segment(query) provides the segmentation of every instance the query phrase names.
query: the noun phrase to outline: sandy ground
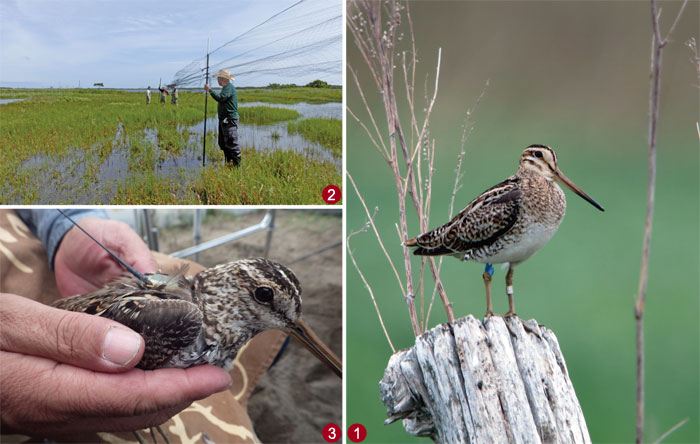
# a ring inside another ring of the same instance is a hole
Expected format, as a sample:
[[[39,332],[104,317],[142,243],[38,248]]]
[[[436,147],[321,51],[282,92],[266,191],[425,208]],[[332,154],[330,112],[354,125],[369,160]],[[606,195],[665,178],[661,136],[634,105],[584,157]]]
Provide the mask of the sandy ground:
[[[342,424],[342,384],[340,379],[326,368],[305,349],[292,340],[284,350],[278,360],[261,380],[249,400],[249,413],[259,438],[265,443],[288,442],[309,443],[325,443],[320,432],[327,423]],[[340,242],[342,237],[342,221],[339,210],[276,210],[269,258],[288,266],[295,272],[302,285],[302,307],[303,319],[336,354],[342,357],[342,247],[337,245],[303,260],[295,260],[318,249]],[[241,258],[263,256],[267,230],[201,253],[197,261],[206,267]],[[202,225],[202,242],[236,231],[259,222],[263,216],[263,211],[237,216],[209,209]],[[184,227],[162,228],[159,233],[161,253],[170,253],[193,245],[193,232],[190,224]]]

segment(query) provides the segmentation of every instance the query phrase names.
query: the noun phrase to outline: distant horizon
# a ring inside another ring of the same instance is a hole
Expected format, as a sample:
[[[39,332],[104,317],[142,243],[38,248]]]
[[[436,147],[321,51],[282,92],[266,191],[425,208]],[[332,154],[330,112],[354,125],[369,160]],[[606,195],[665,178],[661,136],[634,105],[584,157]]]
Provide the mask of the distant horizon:
[[[6,83],[13,83],[9,82],[0,81],[0,89],[90,89],[101,90],[108,89],[131,90],[144,90],[148,88],[148,85],[144,87],[105,86],[104,87],[88,86],[27,86],[14,86],[6,85]],[[266,88],[270,85],[250,85],[242,86],[234,84],[237,89],[260,88]],[[180,87],[181,90],[203,90],[203,87]],[[328,83],[328,88],[341,88],[343,84],[332,84]],[[221,88],[217,85],[211,85],[213,89]],[[157,89],[159,87],[157,86],[151,86],[151,89]],[[305,87],[305,85],[295,85],[298,87]],[[15,84],[23,83],[21,82],[16,82]]]

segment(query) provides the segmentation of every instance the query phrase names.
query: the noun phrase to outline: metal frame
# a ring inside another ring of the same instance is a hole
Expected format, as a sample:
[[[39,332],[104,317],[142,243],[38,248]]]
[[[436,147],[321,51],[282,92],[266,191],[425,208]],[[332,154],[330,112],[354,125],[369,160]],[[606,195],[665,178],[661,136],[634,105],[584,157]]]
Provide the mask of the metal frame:
[[[264,230],[268,230],[264,250],[264,257],[268,259],[272,240],[272,236],[275,228],[276,209],[267,209],[262,220],[258,223],[243,229],[200,244],[203,216],[205,209],[198,208],[194,210],[193,225],[193,246],[170,254],[168,256],[180,258],[194,255],[194,262],[199,262],[199,253],[204,251]],[[159,230],[152,220],[153,215],[149,209],[134,209],[135,226],[152,251],[159,251]],[[342,241],[334,241],[313,251],[299,256],[291,260],[288,265],[300,262],[322,252],[342,245]]]
[[[200,209],[195,209],[195,223],[193,229],[194,233],[195,245],[191,247],[175,252],[168,254],[172,257],[181,258],[197,254],[201,252],[241,238],[263,230],[268,230],[264,252],[264,258],[268,257],[274,229],[275,213],[274,209],[267,210],[262,220],[257,224],[251,226],[215,239],[199,244],[198,241],[201,237],[201,219],[197,214]]]

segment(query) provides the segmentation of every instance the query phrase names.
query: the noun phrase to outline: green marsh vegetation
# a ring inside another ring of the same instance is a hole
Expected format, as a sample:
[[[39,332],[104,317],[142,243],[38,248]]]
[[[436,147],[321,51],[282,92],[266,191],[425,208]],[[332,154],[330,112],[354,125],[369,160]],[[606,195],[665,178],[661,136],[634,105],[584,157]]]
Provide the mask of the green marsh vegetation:
[[[136,203],[147,204],[230,205],[251,205],[261,201],[271,205],[288,205],[323,204],[321,197],[322,189],[338,177],[334,166],[307,159],[301,154],[289,151],[258,152],[251,150],[243,150],[243,168],[218,167],[209,165],[194,177],[181,177],[188,182],[188,186],[179,193],[174,193],[169,185],[169,179],[148,174],[136,175],[132,181],[119,185],[114,201],[115,204],[131,205]],[[223,155],[219,151],[216,155],[217,162],[222,162]]]
[[[319,118],[312,118],[308,119],[304,119],[298,122],[288,122],[288,133],[297,133],[310,140],[318,143],[326,147],[331,149],[335,156],[340,157],[342,153],[342,121],[337,119]]]
[[[265,88],[247,89],[239,89],[239,103],[254,102],[259,102],[289,104],[303,102],[317,104],[342,101],[342,90],[333,88],[316,88],[296,87],[294,88],[271,89]]]
[[[153,90],[151,104],[145,105],[145,93],[114,90],[51,89],[47,90],[0,90],[0,99],[23,99],[0,106],[0,134],[2,158],[0,165],[0,203],[44,204],[175,203],[194,202],[266,204],[311,204],[324,203],[319,196],[306,191],[341,182],[339,172],[332,166],[300,153],[280,155],[249,150],[244,154],[243,167],[235,181],[236,190],[223,183],[236,175],[224,167],[216,136],[218,129],[210,120],[207,126],[207,169],[201,170],[201,149],[204,93],[200,92],[179,91],[179,106],[158,103],[158,92]],[[293,103],[297,102],[322,103],[341,100],[340,91],[311,88],[295,88],[282,91],[266,89],[239,90],[239,102]],[[299,117],[298,111],[270,106],[240,106],[240,123],[261,125],[294,120]],[[216,118],[216,101],[209,100],[207,118]],[[213,189],[217,186],[230,192],[228,197]],[[277,174],[285,168],[289,168],[289,174]],[[280,177],[288,177],[283,185]]]

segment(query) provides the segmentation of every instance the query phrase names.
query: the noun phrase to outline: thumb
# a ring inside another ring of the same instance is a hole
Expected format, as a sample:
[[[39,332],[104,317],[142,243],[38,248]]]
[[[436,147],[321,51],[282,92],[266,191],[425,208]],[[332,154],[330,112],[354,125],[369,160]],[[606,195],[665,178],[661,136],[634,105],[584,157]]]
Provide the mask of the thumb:
[[[13,294],[0,294],[0,350],[43,357],[59,362],[87,369],[103,372],[118,372],[125,371],[137,364],[141,358],[145,345],[143,338],[132,330],[112,320],[96,316],[56,309]]]

